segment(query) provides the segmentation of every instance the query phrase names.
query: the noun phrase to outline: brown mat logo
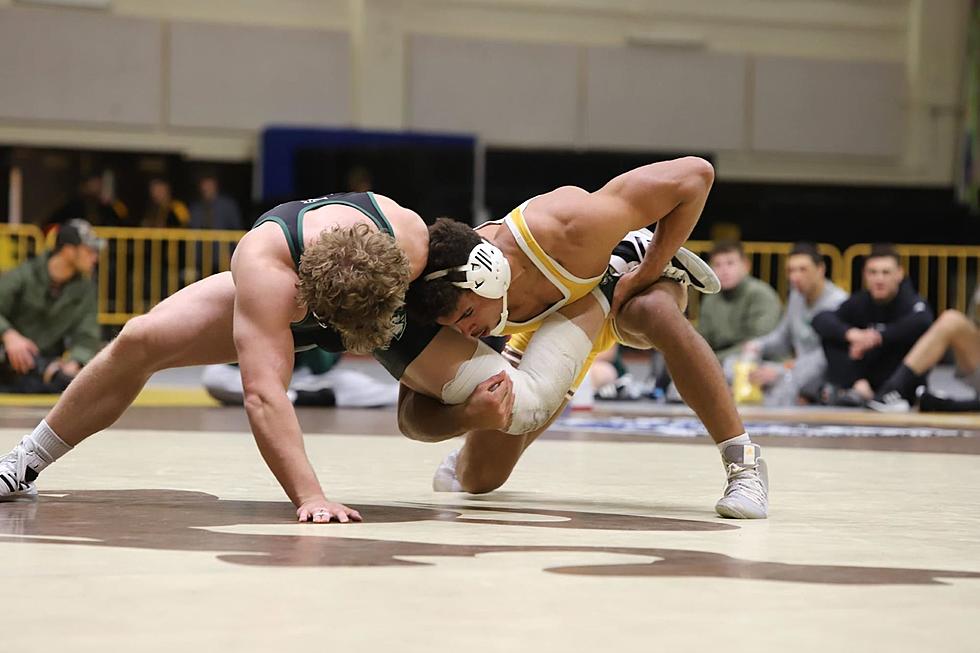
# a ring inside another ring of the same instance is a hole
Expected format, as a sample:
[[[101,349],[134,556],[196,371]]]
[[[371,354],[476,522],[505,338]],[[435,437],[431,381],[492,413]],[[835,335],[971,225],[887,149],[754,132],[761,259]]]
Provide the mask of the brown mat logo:
[[[746,560],[709,552],[665,548],[581,546],[459,545],[341,537],[358,529],[358,525],[296,526],[319,531],[317,536],[214,532],[206,529],[229,526],[282,524],[294,514],[289,503],[225,500],[205,493],[186,491],[130,490],[71,492],[62,497],[42,496],[38,501],[0,503],[0,543],[33,542],[79,546],[139,548],[153,550],[214,552],[221,561],[243,565],[294,567],[384,567],[431,566],[429,562],[413,561],[413,557],[470,557],[493,553],[605,553],[630,555],[652,559],[633,563],[546,567],[545,572],[586,576],[735,578],[806,583],[867,585],[942,584],[943,578],[980,578],[980,573],[942,570],[774,563]],[[729,523],[607,513],[476,506],[402,506],[359,504],[358,509],[371,523],[409,523],[434,520],[493,525],[515,525],[538,528],[645,531],[725,531],[739,528]],[[496,514],[491,520],[466,515],[485,511]],[[547,518],[541,521],[521,521],[520,514]],[[322,536],[323,529],[331,529],[331,536]],[[513,521],[500,516],[514,513]]]

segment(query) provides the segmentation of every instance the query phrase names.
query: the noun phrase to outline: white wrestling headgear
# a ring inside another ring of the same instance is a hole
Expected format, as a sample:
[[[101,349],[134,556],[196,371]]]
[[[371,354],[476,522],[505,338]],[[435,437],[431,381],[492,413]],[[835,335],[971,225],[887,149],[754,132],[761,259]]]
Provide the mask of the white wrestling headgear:
[[[502,299],[503,303],[500,320],[489,335],[501,335],[506,325],[508,316],[507,301],[507,292],[511,278],[509,262],[501,250],[484,239],[471,250],[466,264],[433,272],[424,276],[423,280],[428,281],[444,277],[456,287],[471,290],[481,297],[492,299]]]

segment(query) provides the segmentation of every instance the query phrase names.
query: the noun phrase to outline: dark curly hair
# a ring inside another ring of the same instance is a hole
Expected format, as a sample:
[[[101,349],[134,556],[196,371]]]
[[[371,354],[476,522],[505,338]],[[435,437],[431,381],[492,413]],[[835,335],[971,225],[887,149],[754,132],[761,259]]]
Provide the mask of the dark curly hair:
[[[471,226],[448,218],[439,218],[428,228],[429,238],[429,249],[427,265],[421,276],[411,283],[406,294],[406,309],[410,317],[424,323],[435,323],[437,319],[453,313],[464,290],[455,286],[444,277],[428,281],[424,280],[425,276],[438,270],[465,265],[472,250],[483,240]]]

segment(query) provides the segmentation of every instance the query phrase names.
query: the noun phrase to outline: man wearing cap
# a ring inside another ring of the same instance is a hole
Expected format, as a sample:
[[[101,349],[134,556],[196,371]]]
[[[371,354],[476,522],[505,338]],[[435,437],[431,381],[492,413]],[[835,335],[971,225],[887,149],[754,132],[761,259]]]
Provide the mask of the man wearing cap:
[[[74,218],[60,228],[54,249],[50,252],[27,261],[0,276],[0,392],[57,393],[63,391],[83,366],[93,358],[100,346],[97,318],[96,286],[91,277],[102,245],[88,222]]]

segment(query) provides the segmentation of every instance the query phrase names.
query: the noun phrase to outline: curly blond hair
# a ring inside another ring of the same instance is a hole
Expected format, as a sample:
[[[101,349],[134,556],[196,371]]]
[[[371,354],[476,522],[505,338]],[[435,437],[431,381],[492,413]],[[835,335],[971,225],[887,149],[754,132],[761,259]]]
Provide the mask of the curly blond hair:
[[[298,297],[320,320],[338,331],[348,352],[367,353],[387,346],[396,333],[395,313],[403,306],[410,275],[408,258],[390,235],[371,229],[367,224],[361,223],[354,226],[323,231],[315,242],[304,251],[299,265]]]

